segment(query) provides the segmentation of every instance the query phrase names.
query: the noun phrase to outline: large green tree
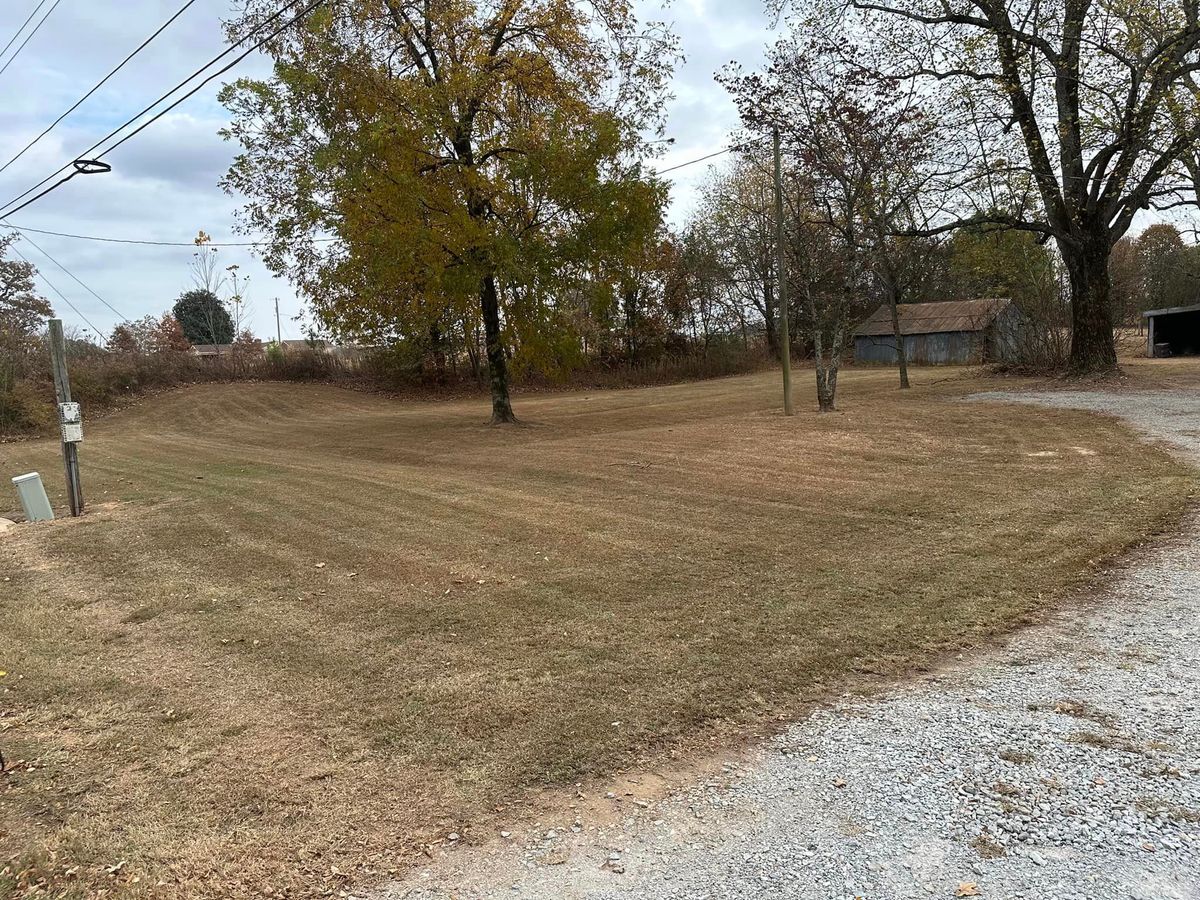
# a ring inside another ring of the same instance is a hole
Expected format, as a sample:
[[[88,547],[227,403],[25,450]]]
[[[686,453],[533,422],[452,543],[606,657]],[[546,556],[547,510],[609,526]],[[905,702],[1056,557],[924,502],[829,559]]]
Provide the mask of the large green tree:
[[[268,46],[276,62],[272,79],[238,81],[221,95],[234,117],[226,135],[243,146],[224,184],[247,197],[245,225],[270,236],[264,259],[273,270],[293,278],[324,324],[335,332],[383,339],[440,332],[446,323],[482,318],[495,424],[513,421],[507,365],[514,349],[555,348],[566,321],[556,300],[580,280],[618,279],[628,267],[628,245],[644,244],[647,235],[628,233],[637,226],[656,228],[664,188],[642,177],[643,135],[661,126],[663,92],[675,54],[673,38],[658,24],[641,25],[626,0],[330,0],[301,26],[288,30]],[[231,27],[238,34],[275,9],[277,0],[250,0],[246,14]]]
[[[172,311],[187,340],[194,344],[230,344],[234,337],[234,325],[228,310],[214,292],[204,288],[197,288],[183,293],[175,303]]]

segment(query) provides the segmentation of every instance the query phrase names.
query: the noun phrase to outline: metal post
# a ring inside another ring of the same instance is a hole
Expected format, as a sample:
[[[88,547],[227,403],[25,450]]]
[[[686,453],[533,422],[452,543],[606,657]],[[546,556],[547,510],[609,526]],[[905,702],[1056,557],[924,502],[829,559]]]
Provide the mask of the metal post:
[[[277,346],[281,353],[283,350],[282,344],[278,298],[274,298],[275,314],[277,329]]]
[[[790,347],[790,337],[784,243],[781,148],[779,131],[777,127],[773,132],[774,162],[776,246],[777,268],[777,294],[779,309],[780,350],[781,356],[785,415],[794,415],[791,392]]]
[[[60,411],[63,404],[72,402],[66,360],[66,347],[62,321],[58,319],[50,319],[49,326],[50,348],[55,389],[57,401]],[[70,514],[76,517],[82,514],[84,506],[76,443],[63,440],[62,445]]]

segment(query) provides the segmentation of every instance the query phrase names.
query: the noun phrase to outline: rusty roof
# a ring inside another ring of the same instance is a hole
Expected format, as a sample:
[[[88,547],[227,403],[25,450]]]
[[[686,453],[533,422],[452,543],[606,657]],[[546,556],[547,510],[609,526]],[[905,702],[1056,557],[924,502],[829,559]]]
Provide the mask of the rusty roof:
[[[986,298],[982,299],[948,301],[912,304],[899,304],[897,308],[902,334],[909,335],[951,332],[973,332],[986,328],[1012,301],[1007,298]],[[854,330],[854,336],[874,336],[893,335],[890,306],[884,304]]]

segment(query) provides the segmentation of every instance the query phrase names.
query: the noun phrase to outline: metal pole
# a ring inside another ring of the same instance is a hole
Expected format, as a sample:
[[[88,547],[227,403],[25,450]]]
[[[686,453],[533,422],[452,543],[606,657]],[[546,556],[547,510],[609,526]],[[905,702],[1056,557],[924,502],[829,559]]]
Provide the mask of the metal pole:
[[[278,298],[274,298],[275,314],[277,329],[277,346],[281,353],[283,351],[282,343],[280,322],[279,309],[279,303]]]
[[[72,402],[66,360],[66,347],[62,321],[58,319],[50,319],[49,324],[50,348],[56,396],[60,411],[63,404]],[[63,440],[62,447],[70,512],[73,517],[82,515],[84,504],[76,444]]]
[[[776,236],[777,280],[777,295],[779,308],[780,352],[781,356],[785,415],[794,415],[791,392],[790,347],[790,337],[784,243],[781,148],[779,131],[777,127],[773,132]]]

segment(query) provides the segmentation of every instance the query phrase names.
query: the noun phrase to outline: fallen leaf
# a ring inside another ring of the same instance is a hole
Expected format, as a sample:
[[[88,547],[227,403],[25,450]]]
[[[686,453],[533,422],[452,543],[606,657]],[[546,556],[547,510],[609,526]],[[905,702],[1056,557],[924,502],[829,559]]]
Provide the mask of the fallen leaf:
[[[959,898],[967,897],[982,896],[975,882],[963,882],[959,884],[954,896]]]
[[[315,564],[315,568],[316,568],[320,569],[325,567],[326,563],[322,562],[318,562],[320,563]]]
[[[846,780],[840,777],[838,777],[833,780],[833,786],[840,788],[844,788],[847,784]]]

